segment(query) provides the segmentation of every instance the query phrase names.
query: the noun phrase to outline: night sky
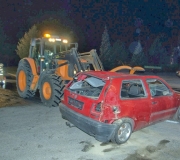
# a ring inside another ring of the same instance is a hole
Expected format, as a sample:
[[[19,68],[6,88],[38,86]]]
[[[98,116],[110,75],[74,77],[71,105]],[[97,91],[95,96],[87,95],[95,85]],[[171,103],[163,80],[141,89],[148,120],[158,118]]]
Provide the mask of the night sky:
[[[27,32],[32,25],[32,20],[41,10],[42,12],[49,11],[57,11],[63,9],[67,12],[69,18],[77,25],[82,29],[86,39],[86,51],[93,48],[98,48],[100,47],[102,32],[103,34],[105,23],[107,26],[111,41],[112,44],[118,39],[126,42],[130,42],[134,41],[134,36],[136,33],[136,27],[134,23],[137,18],[141,18],[143,20],[143,24],[140,28],[145,39],[146,38],[153,34],[158,34],[159,32],[163,32],[168,34],[168,36],[172,36],[172,31],[176,32],[180,26],[179,16],[180,16],[179,6],[180,2],[177,0],[173,0],[173,2],[167,0],[163,1],[159,0],[105,0],[89,0],[85,1],[81,0],[17,0],[19,1],[11,0],[2,0],[0,8],[0,17],[4,25],[4,29],[5,33],[8,37],[10,43],[13,43],[17,44],[19,39],[22,36],[23,32]],[[169,27],[165,26],[165,22],[169,19],[173,22],[173,26]],[[80,45],[84,42],[80,41]]]

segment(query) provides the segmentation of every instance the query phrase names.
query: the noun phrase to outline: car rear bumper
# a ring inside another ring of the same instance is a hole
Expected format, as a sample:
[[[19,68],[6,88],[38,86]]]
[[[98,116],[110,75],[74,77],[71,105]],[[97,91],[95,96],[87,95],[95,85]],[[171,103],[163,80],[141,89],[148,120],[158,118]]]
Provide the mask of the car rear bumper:
[[[110,140],[114,133],[117,126],[112,124],[108,124],[99,122],[84,116],[76,112],[75,112],[67,107],[63,104],[61,103],[59,107],[61,113],[63,117],[73,124],[78,128],[90,135],[96,137],[94,138],[101,142],[106,142],[110,141]]]

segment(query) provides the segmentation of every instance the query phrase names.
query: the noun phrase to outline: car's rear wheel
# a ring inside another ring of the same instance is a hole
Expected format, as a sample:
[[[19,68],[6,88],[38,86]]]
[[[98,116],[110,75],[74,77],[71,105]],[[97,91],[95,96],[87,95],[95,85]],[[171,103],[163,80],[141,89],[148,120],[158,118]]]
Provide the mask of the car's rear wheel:
[[[65,87],[64,82],[60,77],[60,76],[53,74],[51,75],[45,75],[40,83],[40,85],[39,89],[41,101],[47,106],[51,107],[55,107],[58,106],[61,101],[62,95],[63,97],[63,93],[64,87]]]
[[[114,134],[111,139],[112,142],[115,143],[120,144],[124,143],[130,138],[132,131],[132,121],[128,119],[123,119],[116,121],[112,124],[116,124],[117,126],[117,127]]]

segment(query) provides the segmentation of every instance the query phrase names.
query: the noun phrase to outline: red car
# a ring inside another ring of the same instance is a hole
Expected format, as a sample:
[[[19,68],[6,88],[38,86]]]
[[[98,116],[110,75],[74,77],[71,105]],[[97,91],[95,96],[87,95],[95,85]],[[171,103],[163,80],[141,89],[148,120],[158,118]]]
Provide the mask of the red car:
[[[164,80],[157,76],[141,75],[133,75],[114,72],[96,71],[91,71],[87,72],[83,72],[77,75],[66,87],[64,91],[64,97],[60,106],[60,111],[63,117],[74,125],[88,134],[94,136],[98,141],[105,142],[111,141],[118,144],[125,143],[129,139],[132,132],[140,129],[160,121],[168,119],[173,117],[180,118],[180,93],[174,91]]]

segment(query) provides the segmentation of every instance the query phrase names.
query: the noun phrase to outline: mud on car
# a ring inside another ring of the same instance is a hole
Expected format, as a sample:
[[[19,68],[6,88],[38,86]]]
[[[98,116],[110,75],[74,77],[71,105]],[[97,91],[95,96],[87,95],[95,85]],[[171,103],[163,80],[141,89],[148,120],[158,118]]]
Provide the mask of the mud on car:
[[[98,71],[91,71],[87,72],[83,72],[79,74],[65,87],[63,100],[59,107],[63,118],[67,120],[83,131],[90,135],[95,137],[98,141],[105,142],[111,141],[118,144],[125,143],[130,137],[133,132],[150,125],[173,117],[177,119],[180,118],[180,93],[174,91],[164,80],[157,76],[139,75],[133,75],[114,72]]]

